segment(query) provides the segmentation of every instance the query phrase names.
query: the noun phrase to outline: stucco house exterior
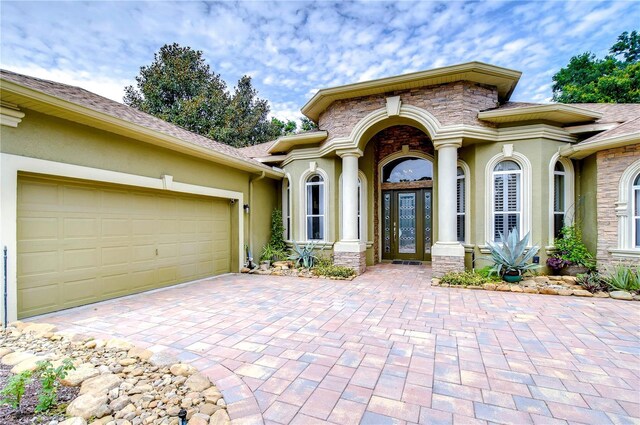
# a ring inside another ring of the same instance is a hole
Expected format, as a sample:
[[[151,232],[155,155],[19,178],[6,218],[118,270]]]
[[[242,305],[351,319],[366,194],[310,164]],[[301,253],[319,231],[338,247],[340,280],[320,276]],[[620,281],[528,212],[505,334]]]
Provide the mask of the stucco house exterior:
[[[28,316],[221,273],[238,271],[245,261],[245,245],[257,252],[267,242],[271,210],[282,207],[286,240],[304,243],[311,241],[333,254],[335,263],[352,267],[360,274],[370,265],[385,261],[430,262],[434,276],[479,265],[488,251],[486,242],[513,228],[543,247],[539,260],[543,264],[563,223],[578,222],[585,242],[602,267],[615,262],[640,263],[640,104],[534,104],[509,101],[522,73],[483,63],[473,62],[320,90],[302,108],[303,114],[318,123],[318,130],[279,138],[272,142],[240,149],[220,144],[81,89],[9,72],[1,72],[0,238],[8,250],[9,317]]]

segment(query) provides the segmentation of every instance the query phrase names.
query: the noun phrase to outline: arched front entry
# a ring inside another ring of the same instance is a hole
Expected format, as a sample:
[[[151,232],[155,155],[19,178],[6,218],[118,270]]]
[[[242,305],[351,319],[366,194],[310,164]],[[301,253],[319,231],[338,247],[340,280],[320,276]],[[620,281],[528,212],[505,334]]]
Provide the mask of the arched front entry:
[[[404,260],[431,261],[431,249],[433,242],[433,183],[434,169],[432,157],[425,154],[411,153],[404,154],[399,155],[392,155],[382,160],[379,166],[380,170],[381,208],[381,241],[382,249],[381,256],[383,260]]]

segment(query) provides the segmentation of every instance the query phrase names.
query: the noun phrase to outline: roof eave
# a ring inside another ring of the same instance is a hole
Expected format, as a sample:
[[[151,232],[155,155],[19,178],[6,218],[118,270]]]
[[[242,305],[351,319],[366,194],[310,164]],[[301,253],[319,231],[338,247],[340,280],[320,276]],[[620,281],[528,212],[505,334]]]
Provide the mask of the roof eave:
[[[267,176],[274,178],[282,178],[284,174],[263,165],[250,163],[241,159],[218,152],[206,148],[165,133],[132,123],[128,121],[42,92],[0,77],[1,92],[8,92],[34,101],[43,103],[53,108],[58,109],[67,113],[64,118],[72,120],[69,116],[79,118],[76,122],[87,125],[98,124],[97,128],[137,139],[149,143],[226,165],[231,165],[235,168],[251,172],[265,172]]]
[[[323,89],[319,90],[302,108],[301,112],[310,119],[317,121],[321,113],[332,103],[336,100],[388,92],[393,91],[460,81],[471,81],[497,86],[500,101],[507,101],[513,92],[522,72],[475,61],[461,64],[384,78]]]
[[[640,132],[636,132],[632,133],[591,141],[586,140],[577,144],[570,145],[566,145],[560,149],[560,155],[573,159],[582,159],[590,155],[599,151],[609,149],[626,146],[633,144],[640,143]]]
[[[267,153],[288,152],[293,146],[306,145],[320,143],[328,137],[328,132],[324,130],[319,131],[315,131],[279,137],[272,146],[268,149]]]
[[[597,112],[571,105],[561,104],[549,104],[547,105],[524,106],[516,108],[504,109],[497,109],[479,112],[478,119],[499,124],[504,123],[523,122],[537,120],[543,120],[557,123],[562,125],[579,123],[592,122],[602,117],[602,113]]]

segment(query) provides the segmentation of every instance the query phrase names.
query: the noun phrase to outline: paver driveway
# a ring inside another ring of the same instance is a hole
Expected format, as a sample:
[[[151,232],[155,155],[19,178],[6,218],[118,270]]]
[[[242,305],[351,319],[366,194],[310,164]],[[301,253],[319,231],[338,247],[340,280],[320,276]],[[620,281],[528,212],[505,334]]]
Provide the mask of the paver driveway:
[[[574,423],[600,424],[640,423],[640,303],[608,300],[450,289],[430,287],[430,271],[427,267],[379,265],[352,282],[263,276],[231,275],[166,290],[67,311],[37,320],[58,323],[60,327],[96,335],[107,334],[125,337],[156,350],[169,349],[209,374],[222,389],[232,417],[249,422],[312,424],[326,421],[338,424],[443,423],[534,423],[539,424]]]

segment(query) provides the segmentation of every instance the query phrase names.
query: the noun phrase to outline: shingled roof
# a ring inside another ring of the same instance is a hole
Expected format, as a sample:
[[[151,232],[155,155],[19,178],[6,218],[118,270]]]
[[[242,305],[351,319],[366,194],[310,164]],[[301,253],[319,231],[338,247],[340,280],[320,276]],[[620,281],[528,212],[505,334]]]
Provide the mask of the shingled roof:
[[[24,75],[6,70],[0,69],[0,79],[12,82],[25,87],[113,117],[121,119],[142,127],[156,131],[178,138],[183,141],[235,158],[257,167],[271,169],[261,163],[244,154],[241,150],[197,134],[133,108],[78,87]]]

